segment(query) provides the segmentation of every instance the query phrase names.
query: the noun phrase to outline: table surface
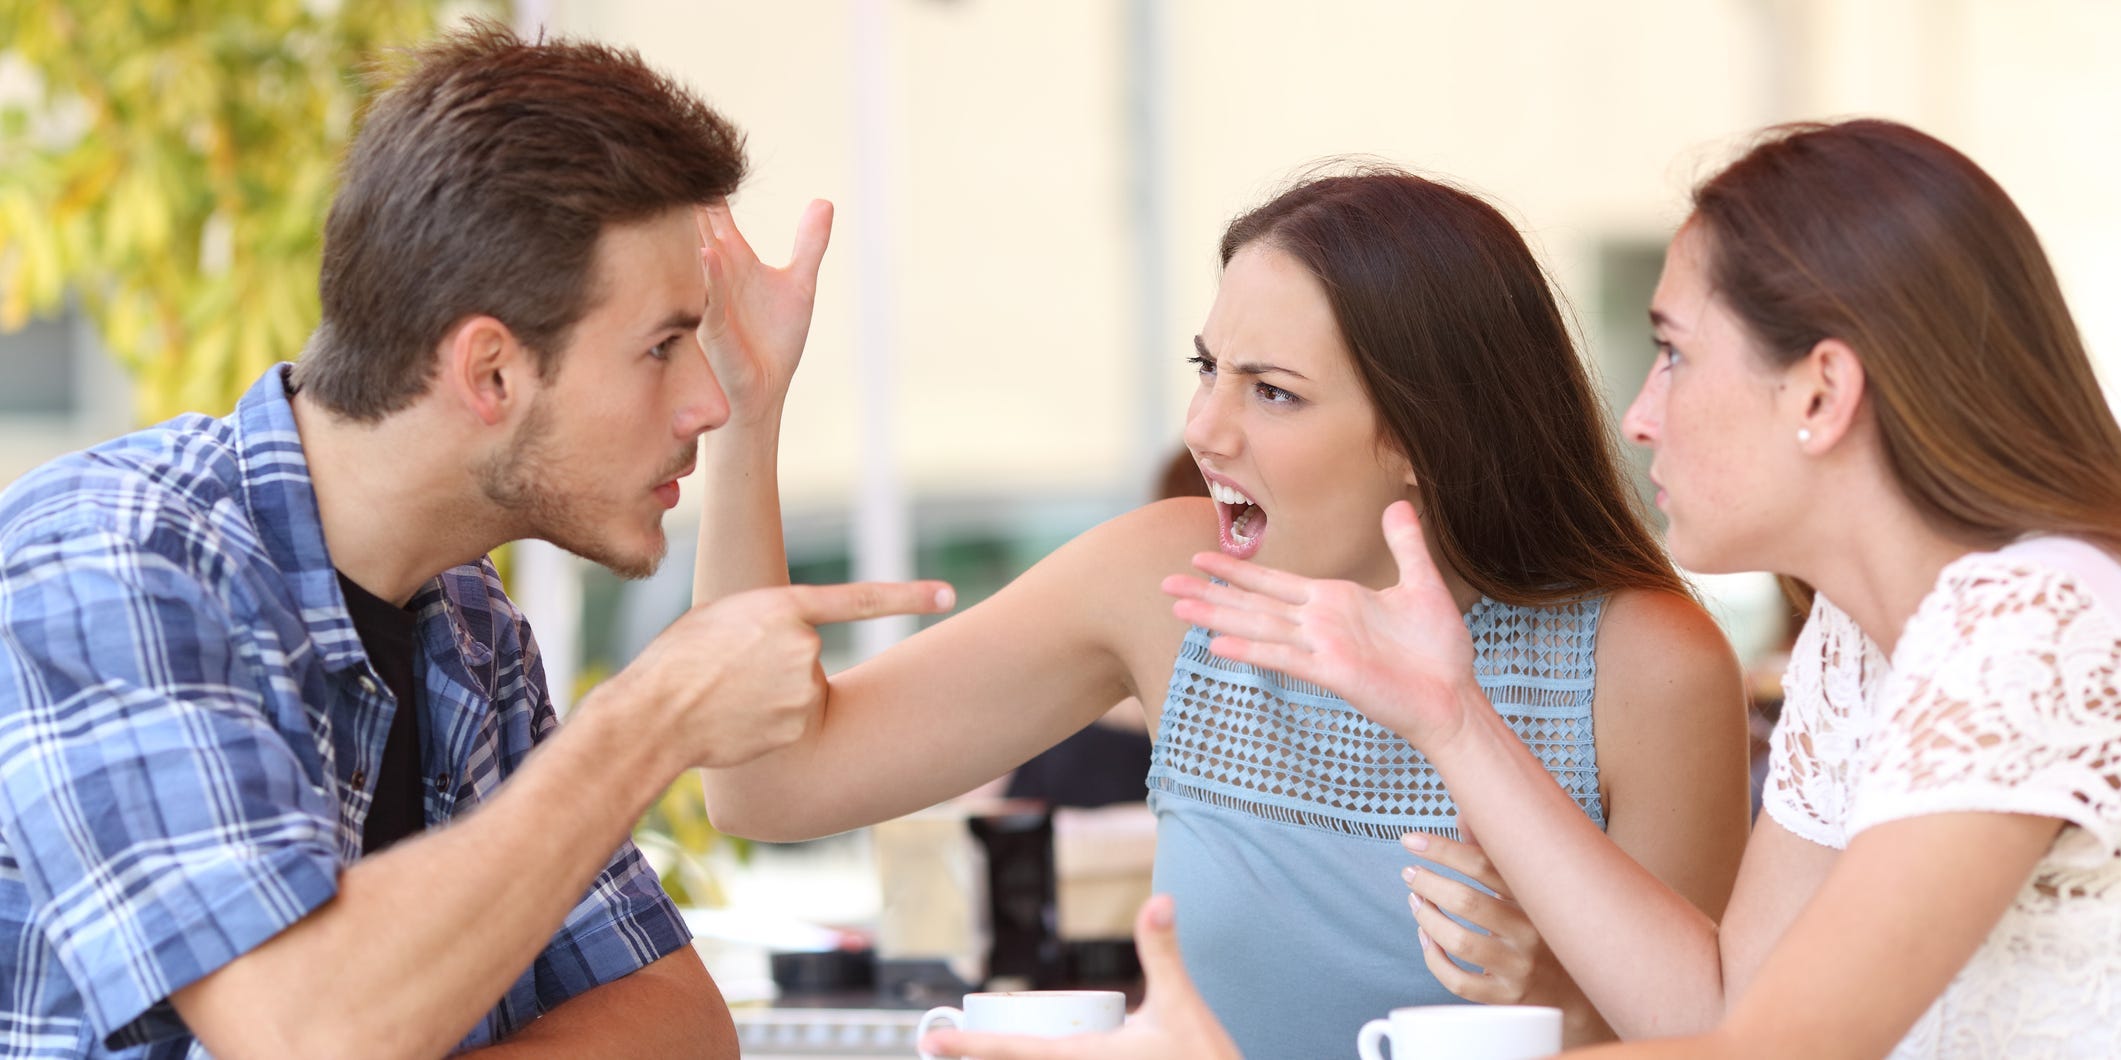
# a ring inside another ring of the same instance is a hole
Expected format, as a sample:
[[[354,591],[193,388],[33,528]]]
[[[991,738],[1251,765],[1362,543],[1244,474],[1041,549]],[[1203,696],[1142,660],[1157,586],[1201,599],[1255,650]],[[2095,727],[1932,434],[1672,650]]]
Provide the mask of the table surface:
[[[828,1057],[911,1057],[916,1055],[914,1031],[922,1012],[908,1009],[846,1009],[779,1007],[739,1007],[732,1011],[743,1056],[770,1056],[790,1060],[821,1060]]]

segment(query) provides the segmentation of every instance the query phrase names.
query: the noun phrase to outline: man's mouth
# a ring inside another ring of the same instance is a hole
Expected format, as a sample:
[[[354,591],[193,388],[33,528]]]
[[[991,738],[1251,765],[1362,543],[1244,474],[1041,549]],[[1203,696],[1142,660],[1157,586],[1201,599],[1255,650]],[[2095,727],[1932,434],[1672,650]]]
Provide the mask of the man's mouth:
[[[1267,512],[1247,495],[1235,487],[1209,478],[1208,489],[1217,509],[1221,550],[1235,558],[1246,559],[1258,552],[1268,524]]]
[[[694,458],[688,453],[686,459],[674,466],[670,475],[651,490],[667,510],[676,506],[680,493],[679,481],[694,470]]]

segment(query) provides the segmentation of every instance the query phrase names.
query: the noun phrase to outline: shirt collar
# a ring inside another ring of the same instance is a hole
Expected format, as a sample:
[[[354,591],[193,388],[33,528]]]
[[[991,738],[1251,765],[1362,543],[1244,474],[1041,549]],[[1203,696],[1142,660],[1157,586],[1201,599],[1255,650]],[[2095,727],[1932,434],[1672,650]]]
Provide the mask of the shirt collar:
[[[234,431],[244,499],[251,521],[274,564],[284,573],[326,670],[334,672],[363,664],[366,657],[337,582],[337,573],[326,547],[316,495],[291,404],[291,362],[274,365],[249,388],[228,418]],[[478,643],[467,628],[461,608],[449,595],[442,578],[423,585],[410,603],[423,622],[439,612],[448,624],[447,640],[457,647]]]

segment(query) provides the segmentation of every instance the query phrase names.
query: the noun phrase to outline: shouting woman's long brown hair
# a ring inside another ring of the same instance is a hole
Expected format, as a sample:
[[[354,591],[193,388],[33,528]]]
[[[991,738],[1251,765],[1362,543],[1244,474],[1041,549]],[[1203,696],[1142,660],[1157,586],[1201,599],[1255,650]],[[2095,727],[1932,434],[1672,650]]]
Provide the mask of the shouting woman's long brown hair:
[[[1616,441],[1543,271],[1513,225],[1488,203],[1461,190],[1399,170],[1371,168],[1305,181],[1231,223],[1220,245],[1225,266],[1240,248],[1259,240],[1292,256],[1320,280],[1367,392],[1393,445],[1406,456],[1417,480],[1425,532],[1451,567],[1484,595],[1515,605],[1548,604],[1624,588],[1689,591],[1641,517],[1635,492],[1624,483]]]

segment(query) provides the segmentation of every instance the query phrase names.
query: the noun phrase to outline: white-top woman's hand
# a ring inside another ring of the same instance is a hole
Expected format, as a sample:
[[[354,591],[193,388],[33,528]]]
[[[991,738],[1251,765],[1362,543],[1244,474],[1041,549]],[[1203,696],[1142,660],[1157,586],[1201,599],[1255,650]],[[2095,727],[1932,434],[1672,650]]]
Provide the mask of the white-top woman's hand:
[[[1425,963],[1442,985],[1459,997],[1482,1004],[1531,1004],[1573,1008],[1580,995],[1520,906],[1512,898],[1501,877],[1469,833],[1459,840],[1411,831],[1402,837],[1402,846],[1420,858],[1451,869],[1479,883],[1487,892],[1421,866],[1409,866],[1403,873]],[[1481,973],[1469,972],[1451,961],[1453,957],[1481,967]]]
[[[708,301],[698,337],[730,402],[732,421],[741,422],[777,414],[803,350],[812,317],[819,268],[829,240],[833,211],[830,202],[813,200],[799,220],[789,265],[778,269],[762,264],[738,228],[725,202],[697,209],[696,216],[702,243],[701,256],[708,286]]]
[[[1330,690],[1375,721],[1427,751],[1456,734],[1470,705],[1486,701],[1473,677],[1473,648],[1461,611],[1429,555],[1413,506],[1402,500],[1384,510],[1382,532],[1400,570],[1400,583],[1378,592],[1349,581],[1311,579],[1213,553],[1196,555],[1194,565],[1227,585],[1179,574],[1165,579],[1162,590],[1180,599],[1173,605],[1176,617],[1217,633],[1209,648],[1219,656],[1276,670]]]
[[[1143,1003],[1118,1031],[1054,1039],[962,1031],[951,1029],[932,1031],[919,1045],[929,1055],[978,1058],[982,1060],[1240,1060],[1240,1053],[1193,986],[1182,962],[1176,936],[1173,902],[1169,895],[1154,895],[1140,908],[1135,925],[1135,941],[1147,982]]]

